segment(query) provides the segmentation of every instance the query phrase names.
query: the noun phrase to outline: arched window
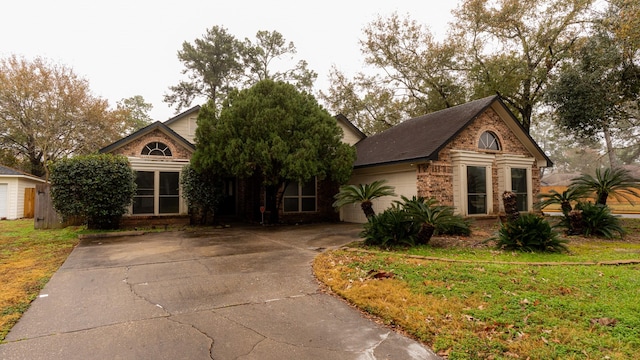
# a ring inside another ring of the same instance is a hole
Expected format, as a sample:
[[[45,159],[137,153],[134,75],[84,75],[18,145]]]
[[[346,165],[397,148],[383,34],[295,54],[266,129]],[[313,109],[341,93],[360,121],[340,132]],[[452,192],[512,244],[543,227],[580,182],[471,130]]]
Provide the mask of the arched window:
[[[159,142],[152,142],[150,143],[149,143],[144,147],[142,151],[142,155],[161,156],[172,156],[171,150],[170,149],[166,144]]]
[[[487,131],[485,131],[481,136],[479,140],[478,147],[479,149],[492,150],[500,150],[500,145],[497,137],[494,133]]]

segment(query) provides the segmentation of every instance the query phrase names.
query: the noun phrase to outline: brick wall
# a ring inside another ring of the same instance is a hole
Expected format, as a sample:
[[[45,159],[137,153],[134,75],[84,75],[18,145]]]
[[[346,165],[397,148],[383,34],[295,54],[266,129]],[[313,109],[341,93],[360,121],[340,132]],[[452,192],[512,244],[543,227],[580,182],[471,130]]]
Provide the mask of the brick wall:
[[[418,195],[427,198],[434,197],[443,205],[453,205],[453,168],[451,162],[451,150],[478,151],[478,142],[481,134],[487,131],[494,133],[500,142],[501,151],[481,150],[486,153],[501,154],[523,155],[528,157],[532,156],[524,146],[493,109],[489,108],[464,129],[458,136],[441,150],[437,161],[419,165],[417,179]],[[540,192],[540,170],[535,163],[532,168],[532,190],[534,195]],[[501,194],[494,190],[493,199],[494,213],[498,213],[501,200]],[[494,189],[498,189],[498,169],[494,161],[492,168],[492,180]]]
[[[146,157],[141,155],[144,146],[152,142],[161,142],[168,146],[171,150],[172,156],[165,158],[170,159],[190,159],[192,154],[191,150],[186,148],[160,130],[156,129],[148,134],[136,139],[113,151],[112,153],[133,157]],[[150,158],[154,158],[154,156],[149,156]]]

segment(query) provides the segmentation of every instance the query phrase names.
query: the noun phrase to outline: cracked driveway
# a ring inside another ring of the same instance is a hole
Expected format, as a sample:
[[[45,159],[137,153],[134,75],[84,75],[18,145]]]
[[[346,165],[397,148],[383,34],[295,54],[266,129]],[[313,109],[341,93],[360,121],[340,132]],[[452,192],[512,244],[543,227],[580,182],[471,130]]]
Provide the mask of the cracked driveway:
[[[212,230],[205,232],[168,232],[123,237],[84,239],[50,281],[0,346],[0,359],[273,359],[438,359],[433,353],[418,343],[370,321],[340,300],[321,292],[312,272],[311,261],[319,251],[343,245],[356,239],[361,227],[344,223],[272,228],[246,227]]]

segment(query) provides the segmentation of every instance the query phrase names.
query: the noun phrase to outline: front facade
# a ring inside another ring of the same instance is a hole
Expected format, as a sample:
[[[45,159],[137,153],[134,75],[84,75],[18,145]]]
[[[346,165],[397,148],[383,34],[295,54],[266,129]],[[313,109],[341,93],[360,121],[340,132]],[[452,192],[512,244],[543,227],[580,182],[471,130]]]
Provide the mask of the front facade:
[[[38,184],[44,184],[45,180],[9,167],[0,165],[0,220],[7,219],[11,220],[18,219],[25,217],[25,203],[29,202],[33,202],[33,192]]]
[[[383,179],[393,186],[398,197],[386,197],[374,200],[374,209],[379,212],[387,208],[402,195],[407,197],[418,196],[437,199],[440,204],[453,206],[458,214],[471,217],[496,216],[504,212],[501,196],[506,191],[512,191],[516,194],[520,211],[533,211],[535,196],[540,190],[540,168],[553,165],[497,95],[416,118],[408,120],[382,133],[363,140],[356,145],[358,154],[350,184],[363,184]],[[365,222],[366,218],[358,206],[344,207],[340,217],[347,222]]]
[[[364,184],[383,179],[393,186],[398,197],[384,197],[373,201],[376,212],[383,211],[402,195],[407,197],[418,196],[437,199],[441,205],[452,205],[458,214],[471,217],[499,215],[504,212],[501,195],[508,190],[516,193],[520,211],[532,211],[536,193],[540,192],[540,168],[551,166],[551,162],[524,129],[498,96],[493,96],[408,120],[382,133],[367,137],[342,115],[335,116],[338,125],[343,131],[343,141],[356,147],[357,157],[349,184]],[[179,180],[184,166],[188,164],[195,149],[194,143],[198,105],[163,123],[157,122],[115,143],[103,148],[101,152],[126,155],[137,174],[138,191],[128,217],[123,222],[125,226],[155,223],[165,224],[188,223],[189,210],[183,198]],[[350,222],[367,222],[359,205],[343,207],[338,214],[332,207],[333,197],[339,190],[338,184],[313,178],[306,184],[289,184],[284,192],[280,215],[281,221],[292,222],[339,220]],[[229,178],[224,181],[224,198],[218,214],[255,222],[263,221],[261,210],[267,200],[264,187],[258,178],[239,179]]]

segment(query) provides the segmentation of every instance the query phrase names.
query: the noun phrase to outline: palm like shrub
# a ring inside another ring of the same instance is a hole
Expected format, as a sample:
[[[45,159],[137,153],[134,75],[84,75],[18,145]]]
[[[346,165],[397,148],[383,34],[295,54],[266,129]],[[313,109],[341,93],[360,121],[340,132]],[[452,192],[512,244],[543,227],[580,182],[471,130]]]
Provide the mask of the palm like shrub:
[[[340,187],[340,192],[334,196],[335,200],[332,206],[338,209],[346,205],[359,203],[365,215],[369,219],[375,215],[372,205],[372,200],[384,196],[395,196],[394,187],[387,185],[385,180],[378,180],[370,184],[346,185]]]
[[[430,240],[434,233],[441,233],[446,232],[466,235],[470,234],[470,227],[469,220],[466,220],[461,216],[454,214],[454,208],[450,206],[446,206],[438,205],[438,201],[432,198],[428,199],[415,196],[411,199],[401,196],[402,201],[395,201],[396,205],[401,207],[416,222],[420,224],[419,230],[416,236],[416,244],[427,244]]]
[[[557,192],[556,190],[552,190],[548,193],[539,194],[538,197],[542,200],[536,204],[536,208],[542,209],[549,206],[556,205],[560,205],[562,212],[566,218],[573,209],[573,203],[577,203],[586,196],[587,192],[582,188],[571,186],[561,193]]]
[[[616,168],[612,169],[608,168],[603,171],[597,168],[595,177],[585,174],[573,180],[570,186],[576,188],[580,191],[587,193],[595,193],[596,200],[596,204],[606,205],[609,194],[618,200],[623,199],[632,204],[632,196],[640,196],[640,193],[636,190],[640,189],[640,180],[634,178],[628,170],[621,168]]]
[[[558,233],[554,231],[550,224],[543,218],[535,214],[523,214],[518,218],[503,224],[499,231],[496,239],[498,248],[506,250],[513,250],[531,252],[560,252],[567,251],[566,243],[567,241],[560,238]]]
[[[401,246],[414,246],[419,227],[407,212],[397,207],[392,207],[379,214],[369,218],[367,223],[364,224],[364,229],[360,235],[364,240],[365,245],[385,247]]]
[[[609,208],[605,205],[588,203],[579,203],[576,207],[576,209],[581,211],[582,224],[583,228],[582,230],[584,235],[589,236],[593,235],[598,236],[603,236],[607,238],[612,238],[618,235],[623,236],[625,231],[620,222],[619,218],[612,214]]]

